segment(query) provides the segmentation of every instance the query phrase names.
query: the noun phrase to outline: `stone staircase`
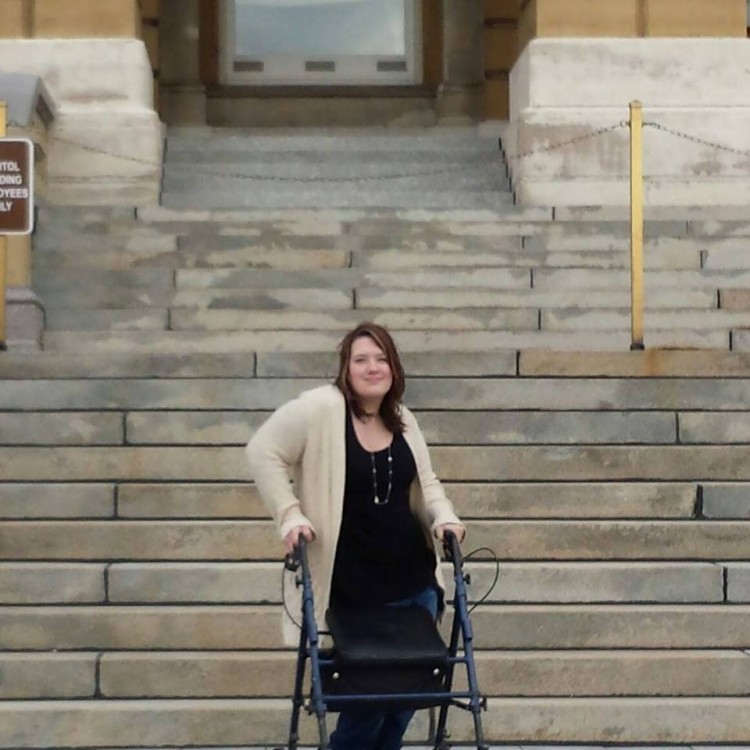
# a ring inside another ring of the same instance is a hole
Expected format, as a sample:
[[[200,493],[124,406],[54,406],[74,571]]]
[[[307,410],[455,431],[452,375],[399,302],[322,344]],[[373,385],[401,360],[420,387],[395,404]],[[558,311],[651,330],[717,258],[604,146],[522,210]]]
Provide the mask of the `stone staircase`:
[[[628,352],[627,227],[622,214],[608,210],[520,210],[503,197],[494,208],[362,205],[351,189],[348,205],[278,207],[288,196],[265,185],[265,207],[178,205],[177,191],[164,193],[176,205],[137,209],[42,209],[34,248],[36,289],[49,308],[44,353],[7,352],[0,356],[0,748],[237,748],[281,744],[285,738],[294,655],[279,638],[280,546],[248,477],[242,446],[268,412],[302,390],[332,378],[334,345],[353,322],[371,317],[393,328],[410,374],[407,395],[430,441],[436,466],[470,531],[466,549],[489,545],[502,561],[498,585],[474,614],[481,688],[491,697],[484,724],[491,743],[624,745],[747,744],[750,737],[750,463],[750,355],[745,353],[749,274],[739,266],[750,217],[716,208],[684,213],[663,209],[649,215],[647,352]],[[490,589],[496,567],[484,559],[470,563],[475,599]],[[472,738],[467,715],[453,713],[450,721],[457,743]],[[426,713],[414,725],[410,739],[424,743],[430,726]],[[304,743],[315,742],[314,725],[304,722]]]

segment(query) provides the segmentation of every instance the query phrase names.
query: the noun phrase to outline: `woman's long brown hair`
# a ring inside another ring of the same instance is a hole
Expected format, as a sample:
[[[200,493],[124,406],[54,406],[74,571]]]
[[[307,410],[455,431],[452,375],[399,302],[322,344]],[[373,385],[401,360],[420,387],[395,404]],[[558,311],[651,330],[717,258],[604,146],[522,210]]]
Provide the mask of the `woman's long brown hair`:
[[[354,341],[362,337],[370,337],[385,355],[391,370],[392,383],[380,406],[379,414],[386,428],[394,434],[403,432],[404,426],[401,415],[401,401],[405,388],[405,373],[395,343],[389,332],[383,327],[372,322],[363,322],[347,333],[339,344],[339,371],[335,383],[342,392],[354,415],[359,418],[366,416],[366,412],[351,386],[349,378],[349,362]]]

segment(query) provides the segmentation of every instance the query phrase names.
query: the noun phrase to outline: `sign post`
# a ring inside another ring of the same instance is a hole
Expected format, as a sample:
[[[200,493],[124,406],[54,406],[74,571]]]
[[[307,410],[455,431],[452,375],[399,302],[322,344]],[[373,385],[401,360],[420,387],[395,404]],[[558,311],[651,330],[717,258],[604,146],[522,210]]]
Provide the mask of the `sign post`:
[[[33,229],[33,143],[27,139],[7,139],[7,104],[0,100],[0,350],[6,349],[6,296],[8,263],[7,252],[7,234],[30,234]]]

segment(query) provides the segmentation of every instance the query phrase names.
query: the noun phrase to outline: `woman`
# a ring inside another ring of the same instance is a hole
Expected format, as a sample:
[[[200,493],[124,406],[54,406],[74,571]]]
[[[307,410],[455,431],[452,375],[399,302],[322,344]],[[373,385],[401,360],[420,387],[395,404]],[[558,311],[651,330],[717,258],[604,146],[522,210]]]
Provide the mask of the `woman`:
[[[329,606],[424,606],[435,618],[442,605],[443,586],[435,540],[451,529],[461,541],[465,532],[432,469],[426,443],[412,413],[400,404],[405,385],[404,371],[391,335],[382,327],[366,321],[345,335],[340,345],[339,372],[334,384],[307,391],[278,409],[257,432],[246,448],[257,489],[272,513],[287,552],[291,552],[301,536],[313,543],[308,548],[318,624]],[[383,711],[361,708],[342,712],[330,742],[334,750],[398,750],[413,711]],[[291,645],[297,641],[287,618],[284,639]]]

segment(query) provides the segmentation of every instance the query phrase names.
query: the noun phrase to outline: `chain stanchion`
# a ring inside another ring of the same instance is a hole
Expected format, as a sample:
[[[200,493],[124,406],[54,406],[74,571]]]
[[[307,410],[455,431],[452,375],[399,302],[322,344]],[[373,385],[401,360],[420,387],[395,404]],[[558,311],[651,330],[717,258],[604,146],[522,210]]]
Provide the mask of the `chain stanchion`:
[[[644,256],[644,215],[643,144],[643,110],[641,102],[635,101],[630,104],[630,165],[631,263],[631,350],[644,350]]]

